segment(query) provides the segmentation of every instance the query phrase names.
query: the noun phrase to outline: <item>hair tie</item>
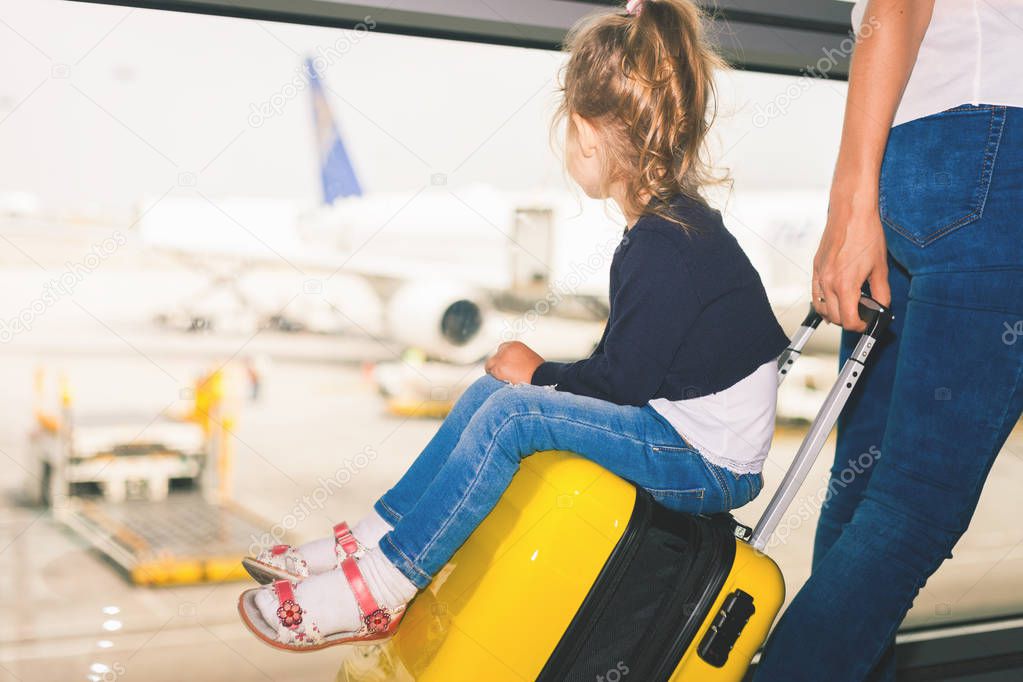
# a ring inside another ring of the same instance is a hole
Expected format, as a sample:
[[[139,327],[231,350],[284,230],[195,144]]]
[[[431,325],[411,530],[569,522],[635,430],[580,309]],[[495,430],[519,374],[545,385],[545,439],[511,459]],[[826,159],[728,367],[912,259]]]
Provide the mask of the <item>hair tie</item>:
[[[644,0],[629,0],[625,7],[627,14],[637,16],[641,13],[642,7],[644,3]]]

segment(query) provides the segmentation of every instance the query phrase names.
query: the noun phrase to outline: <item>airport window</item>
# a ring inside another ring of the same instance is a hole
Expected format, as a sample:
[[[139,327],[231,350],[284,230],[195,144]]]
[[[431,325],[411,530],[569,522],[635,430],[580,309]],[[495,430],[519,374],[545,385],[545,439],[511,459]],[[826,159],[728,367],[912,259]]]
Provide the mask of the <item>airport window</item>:
[[[621,216],[572,187],[549,137],[561,52],[392,34],[377,29],[371,16],[352,30],[49,0],[30,4],[0,1],[0,135],[0,366],[5,385],[0,434],[0,589],[19,616],[0,625],[1,679],[210,679],[231,670],[241,678],[321,679],[358,668],[340,656],[295,660],[264,648],[237,625],[238,556],[258,546],[325,536],[336,521],[358,519],[414,460],[461,392],[484,372],[482,361],[500,342],[520,338],[550,360],[585,358],[599,341],[608,312],[608,267],[623,230]],[[712,148],[733,182],[710,196],[764,279],[775,312],[790,335],[806,312],[811,263],[824,220],[847,88],[842,81],[732,70],[719,78],[720,108]],[[1015,519],[1022,515],[1023,437],[1017,427],[995,465],[970,530],[914,603],[907,629],[1018,615],[1023,609],[1018,583],[1023,561]],[[735,516],[751,526],[762,512],[837,372],[837,332],[823,328],[779,395],[780,417],[761,495]],[[784,571],[790,598],[808,574],[814,527],[834,447],[833,435],[768,551]]]

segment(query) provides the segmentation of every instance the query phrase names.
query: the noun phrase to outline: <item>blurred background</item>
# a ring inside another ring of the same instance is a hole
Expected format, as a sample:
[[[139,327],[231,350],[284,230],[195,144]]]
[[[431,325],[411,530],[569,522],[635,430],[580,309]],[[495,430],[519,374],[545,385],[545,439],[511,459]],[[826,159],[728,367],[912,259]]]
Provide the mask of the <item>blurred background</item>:
[[[607,312],[607,270],[624,225],[613,209],[583,197],[567,180],[550,129],[563,55],[555,50],[396,34],[379,29],[372,14],[344,29],[51,0],[0,4],[0,256],[0,588],[10,615],[0,621],[0,680],[333,679],[346,652],[293,658],[263,647],[240,627],[235,612],[239,555],[272,541],[298,542],[324,535],[338,519],[357,520],[418,454],[462,389],[483,373],[481,361],[500,341],[520,338],[550,360],[584,358],[598,340]],[[845,83],[789,70],[788,75],[739,70],[722,73],[714,158],[734,182],[712,192],[713,201],[758,268],[783,326],[791,334],[807,311],[811,259],[822,227],[845,97]],[[913,605],[904,642],[932,629],[1010,618],[1021,611],[1023,438],[1017,428],[995,466],[971,529]],[[781,393],[779,426],[763,494],[736,515],[751,526],[765,505],[837,372],[837,332],[823,328]],[[808,574],[813,529],[833,450],[830,443],[770,552],[785,572],[791,595]]]

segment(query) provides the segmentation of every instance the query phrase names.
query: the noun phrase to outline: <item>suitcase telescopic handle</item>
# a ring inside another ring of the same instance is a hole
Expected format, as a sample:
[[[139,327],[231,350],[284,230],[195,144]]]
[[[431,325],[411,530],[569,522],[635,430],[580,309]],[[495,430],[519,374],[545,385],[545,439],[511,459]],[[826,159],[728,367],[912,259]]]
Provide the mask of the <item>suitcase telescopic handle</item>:
[[[866,324],[866,329],[841,371],[799,448],[794,460],[753,532],[750,543],[755,548],[762,551],[784,516],[810,471],[829,434],[861,375],[865,363],[876,342],[887,328],[893,317],[889,309],[868,296],[862,295],[859,304],[859,315]],[[790,344],[778,359],[778,382],[783,380],[822,319],[812,307]]]

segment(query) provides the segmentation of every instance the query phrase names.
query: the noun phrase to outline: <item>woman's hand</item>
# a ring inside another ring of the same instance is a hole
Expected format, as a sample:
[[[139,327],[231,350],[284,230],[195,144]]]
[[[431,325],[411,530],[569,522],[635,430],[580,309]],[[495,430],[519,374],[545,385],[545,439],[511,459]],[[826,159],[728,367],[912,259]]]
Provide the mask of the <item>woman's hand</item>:
[[[828,221],[813,263],[813,306],[822,317],[851,331],[864,331],[865,325],[857,312],[862,284],[868,281],[872,298],[886,306],[890,303],[886,254],[886,243],[876,201],[872,201],[859,211],[842,202],[829,208]]]
[[[853,331],[863,331],[865,327],[858,314],[859,289],[865,281],[869,282],[872,297],[887,306],[891,302],[887,278],[886,243],[879,216],[878,189],[881,166],[890,128],[931,18],[935,0],[919,0],[910,3],[897,0],[870,0],[866,6],[851,64],[842,135],[831,191],[827,225],[815,258],[812,288],[813,306],[825,319]]]
[[[526,345],[518,341],[500,343],[495,354],[488,358],[485,366],[486,372],[497,379],[511,383],[530,383],[534,372],[539,365],[545,361],[542,357]]]

